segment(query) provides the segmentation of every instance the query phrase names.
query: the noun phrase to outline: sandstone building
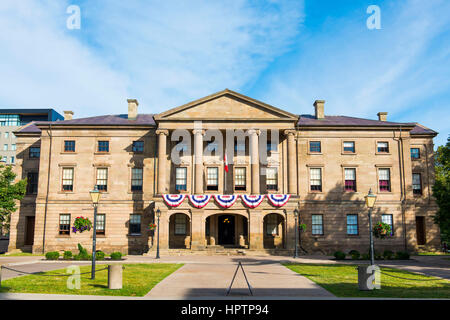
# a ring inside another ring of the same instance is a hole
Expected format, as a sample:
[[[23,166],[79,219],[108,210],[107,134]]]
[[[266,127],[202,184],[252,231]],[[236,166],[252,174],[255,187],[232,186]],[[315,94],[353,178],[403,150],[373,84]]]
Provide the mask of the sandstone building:
[[[394,233],[388,239],[376,240],[376,250],[432,250],[440,246],[439,228],[432,221],[437,206],[431,195],[431,187],[434,183],[433,140],[437,133],[417,123],[397,123],[387,121],[387,113],[379,112],[377,120],[324,115],[324,100],[314,102],[314,115],[295,115],[227,89],[159,114],[139,114],[137,100],[128,99],[128,114],[72,119],[72,113],[66,113],[64,122],[35,122],[17,130],[17,171],[19,178],[28,178],[28,192],[11,220],[10,250],[27,249],[36,252],[59,250],[75,250],[78,242],[90,248],[93,232],[73,233],[71,228],[76,217],[83,216],[93,220],[93,208],[89,193],[95,186],[102,192],[97,217],[97,248],[106,252],[117,251],[139,254],[155,251],[156,234],[148,229],[149,223],[157,222],[156,212],[160,213],[160,247],[162,251],[181,250],[216,252],[238,248],[247,252],[292,254],[295,244],[295,210],[299,211],[299,222],[307,226],[300,234],[301,252],[312,254],[355,249],[365,253],[368,249],[368,219],[363,197],[371,190],[377,195],[373,222],[381,221],[391,224]],[[290,197],[286,203],[273,203],[274,195]],[[245,133],[243,138],[228,136],[230,129]],[[223,141],[215,138],[222,134]]]

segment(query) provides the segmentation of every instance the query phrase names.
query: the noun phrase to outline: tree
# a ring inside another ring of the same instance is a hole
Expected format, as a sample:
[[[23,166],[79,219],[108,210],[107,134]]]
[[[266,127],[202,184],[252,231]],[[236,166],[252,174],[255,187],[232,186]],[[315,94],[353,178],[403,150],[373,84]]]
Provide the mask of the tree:
[[[0,230],[5,229],[9,234],[10,215],[17,210],[16,204],[17,204],[16,200],[21,200],[25,194],[27,182],[26,179],[21,180],[15,183],[16,174],[12,171],[11,166],[0,165]]]
[[[432,190],[433,190],[433,195],[436,199],[439,209],[434,218],[435,222],[439,225],[441,232],[441,240],[448,242],[450,239],[450,137],[448,137],[447,142],[445,146],[439,146],[435,156],[435,166],[436,180]]]

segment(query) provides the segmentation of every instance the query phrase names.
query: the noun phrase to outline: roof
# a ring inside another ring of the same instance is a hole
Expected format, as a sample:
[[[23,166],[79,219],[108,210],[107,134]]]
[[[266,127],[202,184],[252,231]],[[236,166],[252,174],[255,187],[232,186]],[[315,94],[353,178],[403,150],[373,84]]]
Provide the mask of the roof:
[[[435,131],[422,125],[418,123],[414,123],[417,125],[410,131],[410,134],[415,135],[436,135],[439,133]]]
[[[60,126],[61,125],[101,125],[99,126],[107,125],[142,125],[155,126],[156,124],[153,117],[153,114],[139,114],[135,120],[129,120],[127,114],[120,114],[118,115],[107,115],[91,117],[66,120],[54,122],[36,122],[36,125],[40,125],[53,124]]]
[[[300,115],[297,124],[299,126],[356,126],[378,126],[382,127],[401,126],[413,126],[417,124],[413,123],[402,123],[386,121],[382,121],[369,119],[360,118],[345,116],[330,116],[326,115],[323,119],[316,119],[314,115]]]
[[[14,108],[1,108],[0,110],[0,114],[18,114],[16,115],[31,117],[32,120],[38,120],[36,119],[32,119],[33,116],[47,116],[47,120],[51,121],[62,120],[64,117],[52,108],[38,108],[40,109],[32,108],[28,108],[26,109],[22,108],[18,109]]]

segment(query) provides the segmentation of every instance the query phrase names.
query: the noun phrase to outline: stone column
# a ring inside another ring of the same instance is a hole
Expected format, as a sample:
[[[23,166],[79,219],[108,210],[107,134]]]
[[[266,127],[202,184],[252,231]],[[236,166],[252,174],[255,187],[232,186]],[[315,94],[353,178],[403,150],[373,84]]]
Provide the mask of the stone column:
[[[252,185],[251,192],[253,194],[260,194],[260,184],[259,179],[260,175],[259,170],[259,139],[258,141],[259,130],[250,129],[248,132],[250,139],[250,144],[251,166],[251,187]]]
[[[287,148],[288,158],[288,194],[297,194],[297,170],[296,161],[297,155],[295,141],[295,130],[286,130],[284,132],[287,136],[288,144]]]
[[[204,249],[205,247],[205,220],[203,217],[203,210],[192,210],[192,214],[191,218],[192,223],[191,234],[191,249],[195,250],[198,249]]]
[[[194,153],[195,175],[195,187],[194,185],[195,194],[203,194],[203,158],[202,160],[203,152],[203,138],[204,130],[194,130]]]
[[[160,245],[160,249],[168,249],[169,247],[169,221],[170,217],[169,216],[169,212],[166,210],[161,210],[161,215],[159,223],[160,228],[159,241]],[[155,230],[155,236],[154,247],[156,250],[157,236],[157,230]],[[157,221],[157,217],[155,217],[155,221]]]
[[[254,250],[261,250],[264,248],[263,239],[264,234],[263,231],[263,221],[262,212],[254,209],[252,209],[251,211],[250,209],[249,226],[249,249]]]
[[[159,129],[155,131],[158,136],[158,186],[157,191],[159,195],[166,193],[167,189],[166,176],[166,163],[167,159],[166,152],[166,146],[167,142],[168,130],[163,130]]]

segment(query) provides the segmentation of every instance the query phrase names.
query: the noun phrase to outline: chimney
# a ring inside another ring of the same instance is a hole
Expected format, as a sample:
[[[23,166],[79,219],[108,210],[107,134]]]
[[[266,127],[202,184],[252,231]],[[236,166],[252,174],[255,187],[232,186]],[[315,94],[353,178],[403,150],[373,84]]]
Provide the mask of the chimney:
[[[377,114],[379,122],[380,121],[387,121],[387,116],[388,112],[378,112]]]
[[[324,106],[325,100],[317,100],[314,102],[315,112],[315,118],[318,119],[323,119],[324,117]]]
[[[127,99],[128,105],[128,119],[131,120],[136,120],[138,113],[138,101],[135,99]]]
[[[64,111],[64,120],[72,120],[74,112],[72,111]]]

